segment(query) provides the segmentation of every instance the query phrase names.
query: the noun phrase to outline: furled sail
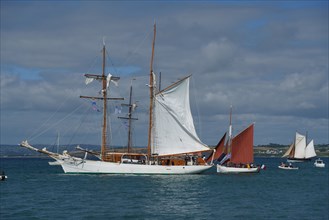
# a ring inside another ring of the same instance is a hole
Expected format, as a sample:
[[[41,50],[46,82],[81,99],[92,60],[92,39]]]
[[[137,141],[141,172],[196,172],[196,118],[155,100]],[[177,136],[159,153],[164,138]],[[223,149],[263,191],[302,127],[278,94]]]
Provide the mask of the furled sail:
[[[202,151],[209,150],[208,146],[201,142],[196,133],[190,108],[189,91],[189,77],[187,77],[156,94],[154,104],[153,135],[152,134],[153,139],[152,154],[167,155],[179,154]]]
[[[254,159],[253,150],[253,142],[254,124],[251,124],[251,125],[236,136],[232,139],[231,150],[232,148],[231,157],[231,162],[238,164],[242,163],[243,164],[253,163]]]

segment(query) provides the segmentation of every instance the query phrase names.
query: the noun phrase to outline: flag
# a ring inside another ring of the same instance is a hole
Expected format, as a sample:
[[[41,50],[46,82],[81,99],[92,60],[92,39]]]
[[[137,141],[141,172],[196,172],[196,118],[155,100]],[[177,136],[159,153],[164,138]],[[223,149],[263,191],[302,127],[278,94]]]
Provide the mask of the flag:
[[[85,80],[85,84],[87,85],[91,83],[92,81],[93,83],[94,78],[88,78],[88,76]]]
[[[266,168],[265,164],[262,164],[261,168],[262,170],[266,170]]]
[[[115,106],[115,112],[113,113],[117,114],[121,114],[121,106],[120,108],[117,106]]]
[[[92,104],[92,109],[98,112],[100,112],[100,111],[96,103],[96,102],[93,101]]]
[[[128,127],[128,122],[126,121],[124,121],[123,124],[126,130],[127,128],[128,130],[129,125]]]
[[[107,88],[109,88],[110,84],[110,82],[114,83],[117,87],[118,85],[118,79],[111,79],[112,77],[113,76],[109,73],[107,77]]]
[[[132,105],[132,111],[136,111],[135,110],[137,106],[137,104],[135,103],[133,104]]]

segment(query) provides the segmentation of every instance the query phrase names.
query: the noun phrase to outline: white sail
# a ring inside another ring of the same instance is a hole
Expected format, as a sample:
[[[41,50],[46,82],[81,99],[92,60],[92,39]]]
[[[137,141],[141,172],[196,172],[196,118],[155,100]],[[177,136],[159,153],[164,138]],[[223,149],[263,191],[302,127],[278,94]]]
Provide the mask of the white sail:
[[[305,158],[306,139],[306,137],[305,136],[300,134],[297,132],[296,131],[295,144],[295,151],[294,158]]]
[[[313,140],[311,140],[311,141],[307,146],[305,150],[305,156],[306,160],[307,158],[311,158],[316,156],[316,152],[315,152]]]
[[[208,146],[201,142],[196,133],[190,108],[189,93],[189,76],[181,81],[162,91],[155,96],[155,99],[153,133],[154,141],[152,149],[154,154],[163,155],[170,155],[209,150]]]

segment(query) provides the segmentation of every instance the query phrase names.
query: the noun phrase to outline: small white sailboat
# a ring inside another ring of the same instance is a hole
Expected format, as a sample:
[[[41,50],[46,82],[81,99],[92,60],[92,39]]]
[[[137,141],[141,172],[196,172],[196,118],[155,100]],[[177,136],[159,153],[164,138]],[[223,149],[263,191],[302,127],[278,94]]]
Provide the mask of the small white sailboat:
[[[313,158],[316,157],[316,153],[314,147],[314,143],[312,139],[307,145],[307,137],[297,132],[296,133],[294,141],[286,152],[282,157],[288,157],[286,162],[302,162],[309,161]]]
[[[26,141],[21,142],[21,146],[47,155],[57,161],[62,166],[64,173],[77,173],[81,174],[85,173],[96,174],[198,174],[204,172],[212,167],[212,162],[209,164],[204,161],[201,154],[202,152],[211,150],[206,144],[202,143],[196,133],[190,108],[189,93],[189,76],[160,91],[156,91],[155,79],[155,75],[153,71],[153,64],[154,48],[156,32],[156,27],[154,24],[154,34],[152,46],[152,50],[149,85],[150,95],[149,122],[147,154],[129,153],[131,152],[120,153],[108,151],[106,139],[107,133],[107,101],[111,99],[121,99],[119,98],[109,98],[109,83],[114,79],[118,80],[120,78],[109,75],[105,76],[105,61],[106,49],[104,44],[102,52],[103,56],[102,75],[86,74],[87,81],[98,80],[102,83],[101,97],[80,96],[80,98],[86,98],[96,100],[102,100],[103,104],[102,136],[101,151],[98,155],[90,151],[84,150],[85,154],[84,158],[72,156],[66,152],[62,154],[50,152],[45,148],[40,150],[32,146]],[[99,158],[99,160],[93,160],[87,159],[87,153],[91,153]]]
[[[325,164],[324,161],[319,158],[315,160],[314,165],[316,167],[321,168],[325,168]]]
[[[253,140],[254,132],[254,124],[252,124],[236,136],[232,138],[232,124],[231,122],[232,108],[231,106],[230,116],[229,139],[224,153],[226,154],[219,164],[217,164],[217,173],[257,173],[261,170],[260,166],[255,166],[254,164]]]

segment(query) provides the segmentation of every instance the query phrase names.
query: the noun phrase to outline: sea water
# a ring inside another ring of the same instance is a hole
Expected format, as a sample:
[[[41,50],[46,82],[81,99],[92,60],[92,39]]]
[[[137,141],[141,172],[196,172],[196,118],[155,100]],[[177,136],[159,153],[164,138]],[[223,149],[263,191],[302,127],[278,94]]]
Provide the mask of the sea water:
[[[242,174],[229,175],[217,174],[215,167],[203,174],[195,175],[78,175],[64,174],[60,166],[48,166],[49,159],[1,159],[1,169],[5,171],[9,179],[0,182],[0,219],[158,219],[324,219],[328,220],[329,201],[328,190],[329,180],[328,173],[329,159],[325,158],[326,168],[315,168],[312,162],[298,163],[299,170],[282,170],[277,167],[283,159],[277,158],[256,158],[257,163],[266,165],[266,170],[262,170],[259,174]]]

